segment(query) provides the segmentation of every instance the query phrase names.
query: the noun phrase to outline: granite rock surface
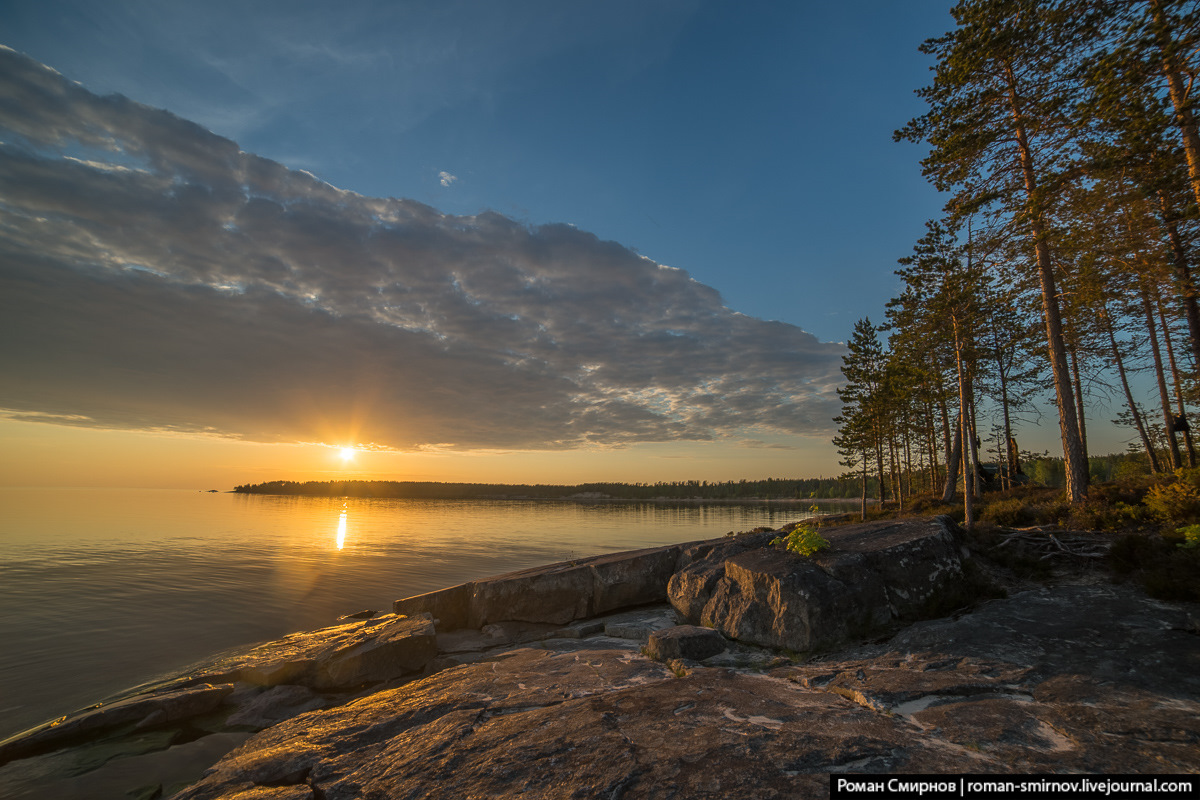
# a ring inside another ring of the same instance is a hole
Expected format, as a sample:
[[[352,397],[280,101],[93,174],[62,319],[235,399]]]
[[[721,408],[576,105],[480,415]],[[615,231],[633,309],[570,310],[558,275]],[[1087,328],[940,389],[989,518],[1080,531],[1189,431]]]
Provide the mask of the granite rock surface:
[[[701,660],[682,672],[628,650],[610,648],[562,652],[524,648],[453,669],[328,710],[311,712],[262,732],[235,750],[177,800],[256,797],[259,791],[287,789],[289,797],[337,799],[365,796],[450,798],[468,796],[591,797],[824,796],[830,772],[1193,772],[1200,769],[1200,644],[1185,610],[1152,601],[1130,588],[1061,587],[1030,591],[986,604],[971,615],[921,623],[881,643],[802,663],[788,663],[762,672],[706,666]]]

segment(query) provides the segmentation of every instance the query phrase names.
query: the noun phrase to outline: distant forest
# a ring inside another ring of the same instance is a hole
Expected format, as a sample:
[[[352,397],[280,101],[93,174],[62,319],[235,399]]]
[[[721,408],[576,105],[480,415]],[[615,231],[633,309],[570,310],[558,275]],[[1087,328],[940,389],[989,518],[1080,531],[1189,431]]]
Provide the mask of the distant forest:
[[[589,483],[574,485],[364,481],[279,481],[234,487],[237,493],[258,494],[320,496],[383,497],[414,499],[583,499],[678,500],[707,499],[711,500],[840,498],[854,495],[862,487],[859,478],[810,478],[720,482],[690,481],[643,483]]]
[[[235,493],[329,497],[375,497],[417,499],[530,499],[713,500],[763,500],[858,499],[862,490],[861,475],[848,475],[835,478],[778,478],[716,482],[698,480],[648,483],[587,483],[575,485],[456,483],[435,482],[335,480],[331,481],[276,481],[235,486]],[[1144,453],[1127,453],[1093,457],[1089,460],[1092,480],[1100,482],[1123,476],[1149,472]],[[1024,461],[1022,470],[1032,482],[1060,488],[1066,482],[1063,458],[1036,456]],[[876,478],[868,481],[868,496],[878,497]]]

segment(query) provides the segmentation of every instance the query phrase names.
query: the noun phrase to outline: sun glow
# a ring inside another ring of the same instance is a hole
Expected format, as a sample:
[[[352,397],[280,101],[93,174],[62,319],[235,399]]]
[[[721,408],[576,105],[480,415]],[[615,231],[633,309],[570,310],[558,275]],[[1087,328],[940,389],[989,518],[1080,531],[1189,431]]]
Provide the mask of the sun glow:
[[[340,449],[339,453],[343,462],[352,461],[357,451],[353,448],[346,447]]]

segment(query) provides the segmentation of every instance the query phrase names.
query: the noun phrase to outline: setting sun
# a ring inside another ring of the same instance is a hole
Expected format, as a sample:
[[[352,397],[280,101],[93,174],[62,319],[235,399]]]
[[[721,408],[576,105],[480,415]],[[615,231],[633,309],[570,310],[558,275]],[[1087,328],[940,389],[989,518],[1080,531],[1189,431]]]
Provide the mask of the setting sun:
[[[354,448],[345,447],[340,449],[340,456],[343,461],[349,461],[353,459],[355,455],[356,451]]]

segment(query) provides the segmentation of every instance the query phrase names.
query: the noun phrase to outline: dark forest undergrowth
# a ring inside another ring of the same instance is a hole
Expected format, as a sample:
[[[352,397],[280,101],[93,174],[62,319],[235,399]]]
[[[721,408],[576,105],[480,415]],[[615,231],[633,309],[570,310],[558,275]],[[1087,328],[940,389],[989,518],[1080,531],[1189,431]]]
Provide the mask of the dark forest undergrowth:
[[[1200,602],[1200,468],[1182,469],[1167,474],[1131,476],[1090,486],[1086,501],[1072,508],[1062,489],[1033,485],[983,493],[974,500],[977,523],[967,534],[968,547],[1026,579],[1047,580],[1063,560],[1091,559],[1115,582],[1137,582],[1153,597],[1161,600]],[[902,509],[895,502],[866,507],[866,520],[944,514],[963,524],[965,517],[961,494],[956,503],[944,503],[941,496],[924,495],[907,498]],[[828,521],[827,525],[858,522],[860,514],[847,514]]]

